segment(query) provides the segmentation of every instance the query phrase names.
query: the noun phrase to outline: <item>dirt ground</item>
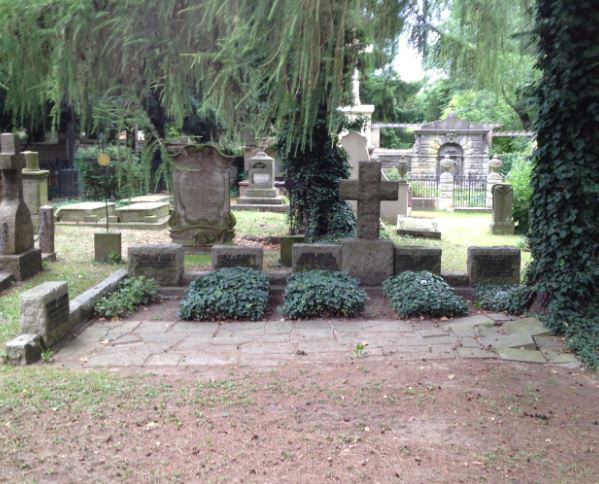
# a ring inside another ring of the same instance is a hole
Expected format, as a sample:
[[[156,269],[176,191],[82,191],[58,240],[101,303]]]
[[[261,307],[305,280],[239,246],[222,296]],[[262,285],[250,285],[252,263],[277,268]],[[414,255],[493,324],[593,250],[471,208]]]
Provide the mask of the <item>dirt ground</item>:
[[[144,373],[131,367],[126,373],[67,371],[47,365],[0,372],[0,479],[4,482],[408,482],[597,482],[599,478],[599,379],[585,370],[481,360],[418,361],[399,364],[348,357],[345,361],[319,366],[304,365],[301,359],[265,372],[253,368],[191,369]]]

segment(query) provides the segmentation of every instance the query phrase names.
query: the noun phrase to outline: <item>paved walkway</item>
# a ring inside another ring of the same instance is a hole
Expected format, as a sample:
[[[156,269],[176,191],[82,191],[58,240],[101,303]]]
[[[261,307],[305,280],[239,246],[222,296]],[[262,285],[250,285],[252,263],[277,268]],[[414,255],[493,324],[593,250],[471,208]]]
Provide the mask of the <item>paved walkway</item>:
[[[483,358],[577,366],[578,362],[572,354],[565,352],[560,338],[549,335],[540,322],[534,318],[517,319],[501,314],[486,314],[439,322],[437,326],[431,321],[407,321],[389,320],[355,321],[333,320],[220,323],[148,321],[95,321],[56,354],[55,361],[66,366],[101,367],[215,366],[222,365],[275,366],[288,361],[340,361],[355,357],[354,352],[358,343],[368,343],[361,357],[394,360],[429,360],[459,358]]]

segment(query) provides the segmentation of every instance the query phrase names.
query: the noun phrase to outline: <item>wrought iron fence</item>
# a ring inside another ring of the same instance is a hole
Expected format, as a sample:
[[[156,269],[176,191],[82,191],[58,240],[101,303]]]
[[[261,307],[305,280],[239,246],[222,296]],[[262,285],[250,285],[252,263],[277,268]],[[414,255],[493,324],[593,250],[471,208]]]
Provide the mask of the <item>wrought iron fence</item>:
[[[407,178],[411,186],[412,197],[417,198],[426,198],[435,199],[439,197],[439,178],[435,175],[409,175]]]
[[[461,207],[484,208],[486,204],[486,176],[474,175],[469,174],[465,176],[454,176],[453,189],[453,207]]]
[[[64,167],[65,163],[57,162],[50,164],[42,164],[41,168],[49,171],[48,186],[48,198],[49,200],[61,198],[77,198],[81,195],[80,176],[78,168]]]

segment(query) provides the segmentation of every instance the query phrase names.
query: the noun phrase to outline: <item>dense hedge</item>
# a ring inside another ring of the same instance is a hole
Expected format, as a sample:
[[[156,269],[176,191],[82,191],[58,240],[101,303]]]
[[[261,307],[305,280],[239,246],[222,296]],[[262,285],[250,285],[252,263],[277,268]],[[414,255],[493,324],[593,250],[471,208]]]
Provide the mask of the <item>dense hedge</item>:
[[[367,296],[365,291],[358,286],[358,280],[344,273],[319,270],[294,273],[289,277],[284,297],[284,305],[280,308],[282,312],[292,319],[316,317],[350,317],[358,315],[363,311]]]
[[[384,283],[384,292],[389,301],[392,308],[400,317],[404,318],[412,316],[426,316],[435,317],[464,315],[468,313],[468,305],[464,299],[454,294],[453,290],[442,278],[427,271],[417,272],[407,271],[389,278]]]
[[[100,316],[108,318],[119,317],[124,316],[135,311],[138,306],[150,303],[153,299],[157,291],[158,286],[155,280],[144,276],[128,278],[121,282],[115,291],[109,295],[101,299],[96,303],[95,310]]]
[[[251,268],[236,267],[219,269],[191,283],[179,308],[178,314],[182,319],[203,321],[210,320],[258,320],[263,317],[267,307],[269,283],[267,278],[263,272]]]

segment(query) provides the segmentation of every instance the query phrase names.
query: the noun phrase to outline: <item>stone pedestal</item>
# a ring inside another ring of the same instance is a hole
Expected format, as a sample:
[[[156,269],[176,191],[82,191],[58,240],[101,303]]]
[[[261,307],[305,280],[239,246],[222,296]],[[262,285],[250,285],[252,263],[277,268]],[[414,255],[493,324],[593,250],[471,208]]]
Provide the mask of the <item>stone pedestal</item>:
[[[394,269],[394,243],[390,240],[347,239],[342,242],[342,270],[359,279],[362,285],[379,285],[383,283],[385,279],[393,275]]]
[[[493,200],[492,207],[492,221],[490,228],[492,233],[498,235],[514,235],[515,229],[512,219],[513,191],[512,185],[506,184],[497,184],[492,187],[492,196]]]
[[[121,233],[100,232],[94,234],[94,245],[95,261],[97,262],[116,261],[120,261],[122,256],[121,247]]]
[[[486,208],[493,208],[493,199],[492,190],[494,185],[503,183],[503,178],[499,171],[501,166],[501,162],[496,156],[490,160],[488,164],[489,172],[487,176],[486,185]]]
[[[279,196],[278,191],[274,186],[274,159],[269,156],[263,151],[259,151],[249,161],[248,182],[248,186],[243,195],[238,198],[237,203],[237,209],[257,209],[271,206],[275,206],[286,209],[283,198]]]
[[[34,248],[33,227],[30,211],[24,200],[21,170],[25,167],[25,157],[20,153],[18,139],[11,133],[0,134],[0,168],[2,179],[2,200],[0,204],[0,220],[2,227],[0,234],[0,271],[12,273],[18,281],[31,277],[42,270],[41,257],[41,252]]]
[[[56,260],[55,245],[55,230],[54,209],[52,206],[47,205],[40,207],[39,228],[39,247],[42,253],[42,257],[45,259]]]
[[[39,215],[40,207],[48,203],[48,183],[49,171],[40,169],[39,164],[39,153],[27,151],[22,153],[25,158],[26,167],[22,169],[23,190],[24,200],[28,207],[32,218],[34,229],[38,227],[39,223]]]
[[[398,215],[409,216],[411,212],[411,208],[409,206],[409,184],[404,180],[399,181],[398,198],[398,206],[399,210]]]
[[[453,192],[454,184],[453,175],[449,172],[445,172],[440,175],[439,188],[439,210],[451,210],[453,207]]]

